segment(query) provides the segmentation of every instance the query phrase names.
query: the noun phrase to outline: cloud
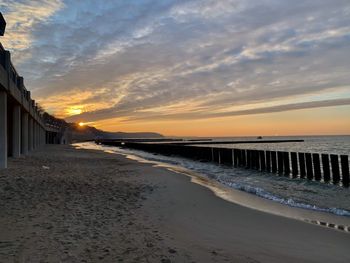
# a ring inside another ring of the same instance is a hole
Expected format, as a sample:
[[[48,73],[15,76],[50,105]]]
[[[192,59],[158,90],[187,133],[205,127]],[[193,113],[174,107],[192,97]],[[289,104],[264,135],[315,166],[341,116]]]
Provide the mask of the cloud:
[[[22,15],[18,28],[10,27],[7,32],[17,32],[6,45],[11,47],[18,58],[17,68],[25,78],[27,88],[32,89],[36,98],[52,112],[67,117],[76,111],[70,109],[82,109],[82,114],[67,119],[83,119],[87,121],[98,121],[120,117],[132,119],[148,118],[157,112],[163,117],[173,118],[172,111],[183,116],[211,117],[213,112],[221,112],[234,106],[242,108],[230,112],[235,115],[256,112],[267,112],[292,110],[294,106],[308,108],[312,105],[327,106],[343,105],[343,100],[333,99],[334,93],[350,99],[350,92],[344,92],[350,81],[348,70],[350,62],[345,54],[350,54],[350,2],[345,0],[325,1],[306,1],[269,0],[255,1],[237,0],[217,1],[211,0],[163,1],[149,0],[111,1],[45,1],[36,2],[23,1],[16,3],[6,2],[5,16],[12,17],[13,21]]]
[[[1,0],[0,3],[0,8],[5,14],[5,19],[7,23],[6,33],[2,40],[5,46],[17,52],[13,52],[16,62],[20,62],[21,60],[30,58],[30,48],[34,40],[32,34],[38,24],[44,23],[56,12],[63,7],[63,3],[59,0],[42,0],[32,1],[28,0],[20,1]]]
[[[124,121],[134,121],[139,119],[144,120],[144,119],[157,120],[179,120],[198,119],[202,119],[226,117],[239,116],[250,115],[271,113],[289,111],[294,110],[307,109],[328,107],[339,106],[350,105],[350,99],[337,99],[335,100],[313,101],[309,102],[293,103],[281,105],[266,107],[257,108],[244,110],[231,111],[225,112],[211,113],[205,112],[207,113],[199,112],[189,113],[167,114],[169,115],[156,114],[140,117],[136,116],[130,118]]]

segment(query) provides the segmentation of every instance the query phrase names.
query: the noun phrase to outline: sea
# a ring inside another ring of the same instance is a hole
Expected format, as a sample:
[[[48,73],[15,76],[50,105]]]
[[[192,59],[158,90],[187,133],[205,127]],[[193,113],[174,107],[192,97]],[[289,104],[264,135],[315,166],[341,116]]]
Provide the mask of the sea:
[[[151,162],[180,167],[187,169],[201,175],[226,187],[245,192],[258,197],[282,204],[287,206],[328,213],[336,215],[350,218],[350,188],[346,188],[336,185],[302,179],[293,179],[273,174],[239,168],[229,167],[212,163],[205,163],[174,156],[165,156],[126,148],[97,145],[93,147],[110,152],[120,153],[129,156],[135,156]],[[287,137],[275,136],[262,138],[267,140],[298,139],[304,140],[304,142],[242,144],[220,144],[202,145],[204,146],[231,148],[250,149],[298,152],[323,153],[345,155],[350,155],[350,135],[344,136],[299,136]],[[214,141],[229,141],[256,140],[256,137],[230,137],[220,138],[215,137],[211,138],[205,138]],[[87,148],[86,144],[83,148]]]

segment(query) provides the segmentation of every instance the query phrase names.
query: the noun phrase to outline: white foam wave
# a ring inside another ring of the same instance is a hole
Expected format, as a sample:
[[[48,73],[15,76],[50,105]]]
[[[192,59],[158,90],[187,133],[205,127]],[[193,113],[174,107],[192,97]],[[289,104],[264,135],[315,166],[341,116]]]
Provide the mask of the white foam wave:
[[[98,146],[98,149],[103,150],[107,149],[119,153],[133,155],[140,157],[148,161],[180,166],[201,174],[210,179],[213,179],[226,186],[242,191],[276,202],[293,207],[307,209],[315,211],[331,213],[337,215],[350,217],[350,211],[335,207],[321,207],[320,205],[312,204],[315,199],[307,196],[310,188],[314,188],[313,191],[317,194],[326,189],[316,186],[318,185],[310,185],[304,186],[294,180],[291,180],[274,176],[266,176],[258,175],[253,172],[242,169],[229,168],[210,163],[203,163],[179,157],[158,155],[137,150],[132,150],[118,147]],[[277,186],[288,188],[291,184],[295,184],[294,186],[309,203],[296,201],[292,198],[288,197],[288,193],[283,197],[280,191],[277,195]],[[276,185],[276,194],[263,188],[269,185],[272,190],[275,183]],[[328,198],[337,198],[337,196],[332,196],[329,194]],[[333,203],[338,202],[335,199]],[[308,189],[301,188],[302,186]]]
[[[307,209],[315,211],[331,213],[336,215],[343,216],[350,216],[350,211],[334,207],[321,207],[313,204],[309,204],[295,201],[291,198],[283,198],[269,192],[258,186],[253,186],[246,182],[244,183],[234,182],[235,177],[231,175],[221,176],[218,175],[222,174],[227,174],[227,172],[232,173],[232,169],[224,168],[214,164],[197,162],[177,157],[171,157],[159,155],[155,155],[150,153],[139,151],[130,150],[126,150],[131,153],[136,154],[143,158],[145,158],[150,161],[163,162],[174,165],[179,165],[183,167],[200,173],[211,179],[215,179],[222,184],[238,190],[240,190],[260,197],[266,199],[286,205],[299,208]],[[260,183],[255,180],[254,183]],[[121,150],[125,151],[125,149]]]

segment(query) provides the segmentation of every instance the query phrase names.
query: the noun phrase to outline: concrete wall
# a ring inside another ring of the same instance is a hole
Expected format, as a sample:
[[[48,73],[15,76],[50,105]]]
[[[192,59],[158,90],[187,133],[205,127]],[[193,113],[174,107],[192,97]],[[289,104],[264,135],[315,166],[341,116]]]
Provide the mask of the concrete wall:
[[[30,92],[25,89],[23,78],[19,76],[11,62],[11,56],[9,51],[4,50],[4,49],[0,43],[0,168],[7,168],[7,160],[9,156],[12,157],[17,158],[43,146],[47,143],[46,137],[47,129],[42,116],[34,100],[31,99]],[[56,129],[51,127],[49,130],[59,132],[62,127],[56,127]]]

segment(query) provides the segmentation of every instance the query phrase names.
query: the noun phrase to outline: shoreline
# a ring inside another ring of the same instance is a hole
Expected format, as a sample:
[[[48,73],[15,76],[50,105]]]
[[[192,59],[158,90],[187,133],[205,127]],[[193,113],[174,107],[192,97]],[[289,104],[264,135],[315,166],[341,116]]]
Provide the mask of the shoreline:
[[[150,164],[156,167],[160,167],[176,173],[182,174],[190,178],[192,183],[198,184],[211,190],[217,197],[222,199],[244,207],[275,215],[306,222],[324,227],[328,227],[332,229],[350,233],[350,217],[333,214],[333,213],[292,206],[268,199],[243,191],[230,187],[229,187],[196,172],[180,166],[158,161],[148,160],[140,156],[115,151],[106,149],[100,146],[81,144],[78,143],[72,146],[83,149],[93,149],[113,154],[125,156],[127,158],[142,163]]]
[[[113,155],[99,151],[76,149],[71,146],[56,146],[46,147],[20,159],[10,159],[8,170],[0,171],[0,189],[2,212],[0,218],[0,262],[24,261],[35,262],[43,261],[56,262],[232,262],[313,262],[349,262],[348,247],[350,236],[346,233],[336,231],[295,220],[258,211],[229,202],[217,197],[210,189],[190,182],[190,177],[148,164],[139,163],[120,155]]]

